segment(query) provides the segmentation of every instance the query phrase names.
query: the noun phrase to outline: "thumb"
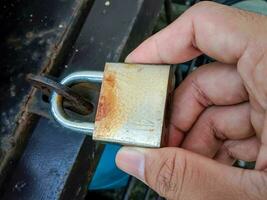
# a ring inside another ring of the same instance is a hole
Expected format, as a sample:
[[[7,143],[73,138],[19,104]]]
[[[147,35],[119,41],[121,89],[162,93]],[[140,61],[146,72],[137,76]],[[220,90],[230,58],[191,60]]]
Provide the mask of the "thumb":
[[[126,172],[136,177],[145,183],[153,189],[160,195],[168,199],[188,199],[192,200],[197,199],[203,199],[207,200],[212,199],[255,199],[255,196],[249,197],[248,195],[256,193],[256,195],[262,192],[253,192],[254,188],[258,189],[257,184],[257,180],[263,180],[259,177],[253,176],[256,172],[223,165],[215,161],[179,148],[170,148],[172,147],[157,149],[147,149],[131,147],[122,147],[116,157],[116,162],[117,166]],[[253,182],[251,177],[253,177]]]

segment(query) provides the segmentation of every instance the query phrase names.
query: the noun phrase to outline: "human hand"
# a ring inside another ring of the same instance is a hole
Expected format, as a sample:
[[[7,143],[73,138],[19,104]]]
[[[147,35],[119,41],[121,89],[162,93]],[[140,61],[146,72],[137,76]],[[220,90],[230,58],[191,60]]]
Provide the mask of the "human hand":
[[[162,196],[168,199],[184,199],[188,200],[201,199],[209,200],[220,199],[267,199],[267,119],[266,115],[267,107],[267,17],[209,2],[202,2],[192,7],[170,25],[145,41],[127,57],[126,62],[143,63],[178,63],[187,61],[203,53],[217,60],[216,62],[208,64],[197,69],[185,79],[175,91],[171,118],[169,126],[169,147],[158,149],[124,147],[117,153],[116,162],[118,167],[143,181]],[[256,160],[256,170],[239,169],[231,166],[235,159],[250,161]]]

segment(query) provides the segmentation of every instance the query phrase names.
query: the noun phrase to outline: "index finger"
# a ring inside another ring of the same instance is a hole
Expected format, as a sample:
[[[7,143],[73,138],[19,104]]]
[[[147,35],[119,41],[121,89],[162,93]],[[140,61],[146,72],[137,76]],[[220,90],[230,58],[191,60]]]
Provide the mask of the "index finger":
[[[180,17],[167,27],[146,40],[139,46],[126,58],[126,62],[147,63],[168,63],[173,64],[187,61],[203,53],[221,62],[231,64],[236,64],[240,58],[244,55],[247,50],[249,53],[251,48],[255,48],[255,44],[267,45],[266,39],[263,39],[266,32],[267,22],[266,17],[245,11],[210,2],[202,2],[190,8]],[[262,17],[266,20],[261,20]]]
[[[174,92],[173,99],[173,104],[171,109],[171,113],[169,129],[168,146],[178,146],[182,142],[184,134],[190,130],[204,110],[209,107],[214,105],[221,106],[238,104],[248,100],[248,95],[243,84],[242,80],[235,67],[231,65],[215,62],[205,65],[193,71],[179,86]]]

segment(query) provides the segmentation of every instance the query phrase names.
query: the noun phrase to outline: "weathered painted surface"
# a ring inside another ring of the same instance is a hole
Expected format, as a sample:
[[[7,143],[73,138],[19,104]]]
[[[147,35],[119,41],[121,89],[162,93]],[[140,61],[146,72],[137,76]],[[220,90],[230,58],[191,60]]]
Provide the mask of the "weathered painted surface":
[[[98,157],[101,151],[101,146],[97,145],[93,148],[95,144],[89,137],[75,133],[64,136],[64,133],[68,134],[64,128],[60,127],[56,128],[52,121],[46,120],[43,117],[37,124],[28,143],[25,151],[12,175],[5,183],[6,187],[2,199],[82,199],[86,193],[87,185],[91,178],[95,168]],[[85,22],[73,48],[62,48],[66,50],[74,50],[69,59],[64,60],[66,64],[60,65],[55,65],[55,60],[62,58],[59,54],[53,54],[53,64],[49,66],[50,71],[60,72],[61,78],[75,71],[84,70],[103,70],[105,61],[112,61],[117,62],[123,60],[126,54],[151,33],[156,19],[163,2],[163,0],[156,1],[152,0],[115,0],[111,1],[109,6],[105,5],[106,0],[100,0],[95,2]],[[46,116],[49,114],[44,109],[49,109],[42,99],[42,95],[36,94],[35,102],[43,102],[35,105],[35,109],[30,109],[35,113]],[[60,12],[55,11],[56,16],[62,16]],[[75,2],[73,1],[53,1],[54,3],[59,2]],[[59,7],[66,11],[65,7]],[[59,75],[59,73],[52,73],[55,75]],[[44,4],[48,4],[47,0]],[[52,6],[49,8],[56,8]]]
[[[82,24],[92,4],[92,0],[69,0],[59,1],[49,0],[45,1],[33,0],[4,0],[0,2],[0,22],[1,26],[0,33],[1,42],[0,47],[0,66],[1,70],[0,77],[0,185],[7,182],[5,180],[7,174],[14,166],[17,160],[23,152],[28,139],[37,121],[38,116],[28,112],[26,105],[31,101],[34,93],[29,83],[25,79],[27,73],[49,73],[53,70],[53,72],[63,70],[66,57],[72,50],[71,46],[76,38]]]

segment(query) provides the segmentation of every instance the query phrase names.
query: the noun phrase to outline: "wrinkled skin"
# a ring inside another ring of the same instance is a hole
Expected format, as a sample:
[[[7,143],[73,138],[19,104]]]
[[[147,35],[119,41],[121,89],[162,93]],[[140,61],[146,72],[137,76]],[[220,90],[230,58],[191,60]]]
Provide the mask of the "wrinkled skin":
[[[187,77],[174,92],[174,101],[171,111],[172,115],[169,126],[169,138],[168,147],[157,149],[151,149],[128,147],[123,147],[117,155],[116,160],[118,167],[143,181],[162,196],[168,199],[202,200],[227,199],[241,199],[262,200],[267,199],[267,119],[266,115],[267,105],[267,17],[210,2],[202,2],[192,7],[166,28],[146,40],[139,46],[126,58],[126,62],[135,63],[168,63],[172,64],[184,62],[194,58],[204,53],[218,61],[200,67]],[[241,169],[231,166],[236,159],[248,161],[256,161],[256,170]]]

